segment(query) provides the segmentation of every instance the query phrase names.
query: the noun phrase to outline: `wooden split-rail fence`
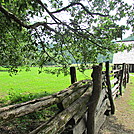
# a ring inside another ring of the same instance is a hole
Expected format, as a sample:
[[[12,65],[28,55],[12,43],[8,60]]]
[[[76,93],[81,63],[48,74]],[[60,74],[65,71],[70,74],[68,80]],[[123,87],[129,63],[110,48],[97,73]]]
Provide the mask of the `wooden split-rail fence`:
[[[92,80],[83,80],[76,83],[76,77],[75,68],[71,66],[71,72],[70,70],[71,77],[71,81],[73,84],[67,88],[59,92],[52,95],[48,96],[22,103],[18,104],[11,105],[4,107],[0,108],[0,125],[10,121],[14,119],[34,112],[38,110],[42,110],[51,106],[52,105],[57,104],[58,108],[60,109],[58,113],[47,121],[36,128],[30,132],[27,133],[32,134],[42,133],[47,134],[97,134],[105,121],[107,116],[115,113],[114,99],[118,96],[121,95],[124,88],[129,80],[129,72],[128,65],[123,64],[121,68],[117,70],[109,71],[109,62],[106,62],[106,71],[102,71],[102,64],[93,67]]]

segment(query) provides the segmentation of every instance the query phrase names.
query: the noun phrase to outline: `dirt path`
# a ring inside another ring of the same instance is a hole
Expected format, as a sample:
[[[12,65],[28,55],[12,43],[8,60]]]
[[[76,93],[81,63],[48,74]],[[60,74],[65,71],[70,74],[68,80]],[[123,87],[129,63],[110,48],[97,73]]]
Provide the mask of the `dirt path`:
[[[107,119],[107,120],[104,124],[100,132],[98,133],[101,134],[134,134],[134,109],[132,109],[132,108],[128,103],[128,102],[131,98],[131,94],[132,88],[134,91],[134,83],[130,82],[132,83],[128,84],[127,88],[126,88],[125,92],[122,97],[117,98],[115,102],[116,108],[116,113],[114,115]]]

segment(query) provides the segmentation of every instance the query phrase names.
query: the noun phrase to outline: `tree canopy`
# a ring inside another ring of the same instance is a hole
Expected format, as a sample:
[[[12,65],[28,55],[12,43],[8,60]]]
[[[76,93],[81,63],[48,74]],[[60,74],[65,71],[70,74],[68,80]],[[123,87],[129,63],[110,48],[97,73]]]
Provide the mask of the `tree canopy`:
[[[115,39],[122,36],[122,32],[130,27],[134,28],[134,17],[133,6],[128,4],[121,0],[65,0],[46,0],[0,0],[0,16],[1,20],[0,25],[0,64],[3,65],[7,64],[14,68],[23,65],[38,65],[41,67],[49,63],[61,65],[65,68],[71,64],[72,59],[76,61],[76,63],[81,63],[81,67],[86,66],[89,62],[94,64],[97,60],[98,54],[106,55],[110,52],[113,53],[128,48],[124,45],[115,44],[113,41]],[[127,19],[126,25],[120,25],[118,22],[123,18]]]

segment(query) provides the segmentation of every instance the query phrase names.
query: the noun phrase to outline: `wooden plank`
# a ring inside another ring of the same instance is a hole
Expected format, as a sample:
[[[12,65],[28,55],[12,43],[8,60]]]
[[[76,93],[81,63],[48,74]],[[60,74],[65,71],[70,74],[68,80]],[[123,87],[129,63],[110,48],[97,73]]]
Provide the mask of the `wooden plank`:
[[[79,121],[79,120],[83,118],[83,116],[86,116],[87,108],[87,106],[88,105],[84,104],[81,110],[79,110],[73,118],[74,118],[76,125]],[[86,118],[87,118],[88,117],[86,117]]]
[[[111,80],[111,84],[114,84],[119,82],[117,78],[115,78]]]
[[[85,90],[89,90],[92,91],[91,87],[90,89],[88,88],[92,86],[92,83],[89,83],[91,84],[87,84],[80,87],[82,88],[80,88],[75,92],[71,94],[62,101],[63,108],[65,109],[66,108],[72,103],[76,100],[85,92],[87,91]]]
[[[91,85],[87,84],[81,87],[82,88],[77,91],[73,93],[69,96],[64,99],[61,104],[62,104],[64,110],[65,109],[68,107],[76,100],[85,92],[88,90],[88,91],[92,92],[92,88],[89,89],[89,87],[91,87],[92,83],[90,83]],[[76,113],[78,120],[81,118],[82,115],[83,117],[85,109],[86,110],[87,110],[87,106],[85,103],[85,107],[83,103],[83,106],[83,107],[81,111],[80,112],[79,114],[79,110],[77,114]],[[76,122],[76,117],[74,117],[67,123],[68,125],[68,126],[72,128],[75,124]],[[72,129],[70,129],[70,134],[72,131]],[[84,111],[82,111],[83,109]]]
[[[106,119],[106,115],[102,114],[99,116],[99,120],[97,121],[96,122],[96,127],[95,134],[99,134],[98,133],[101,127],[104,123]]]
[[[113,73],[117,73],[121,70],[119,69],[115,70],[113,70]]]
[[[107,96],[108,98],[106,90],[104,87],[103,90],[101,92],[100,96],[96,109],[96,111],[98,111],[102,105],[102,104],[105,98],[106,100]]]
[[[80,121],[74,128],[73,130],[73,134],[83,134],[83,133],[86,129],[86,124],[87,120],[86,117],[83,117]]]
[[[119,95],[119,90],[115,90],[117,91],[112,94],[113,98],[114,98]]]
[[[119,91],[119,84],[116,84],[112,89],[112,94],[113,94],[118,91]]]
[[[63,131],[67,122],[80,110],[81,110],[84,104],[88,104],[87,103],[91,95],[91,92],[88,91],[86,92],[77,100],[73,103],[66,109],[61,112],[52,119],[51,119],[47,122],[41,125],[31,132],[28,134],[35,134],[39,132],[42,132],[46,134],[55,134],[59,133]]]
[[[107,99],[105,99],[102,103],[102,104],[99,110],[95,112],[97,113],[96,114],[95,119],[98,120],[100,115],[106,113],[104,112],[108,109],[108,105],[107,104],[109,100]]]

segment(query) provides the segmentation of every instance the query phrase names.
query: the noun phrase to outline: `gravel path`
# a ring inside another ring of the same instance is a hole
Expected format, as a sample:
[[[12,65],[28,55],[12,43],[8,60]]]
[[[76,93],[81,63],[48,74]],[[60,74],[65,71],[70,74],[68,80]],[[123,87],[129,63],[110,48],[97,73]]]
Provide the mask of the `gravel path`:
[[[126,88],[125,92],[122,97],[117,98],[115,102],[116,109],[116,113],[109,118],[109,116],[106,121],[102,127],[99,133],[100,134],[134,134],[134,108],[128,104],[128,100],[129,102],[131,98],[131,94],[132,88],[134,91],[134,83],[130,82],[132,83],[128,84],[127,88]]]

